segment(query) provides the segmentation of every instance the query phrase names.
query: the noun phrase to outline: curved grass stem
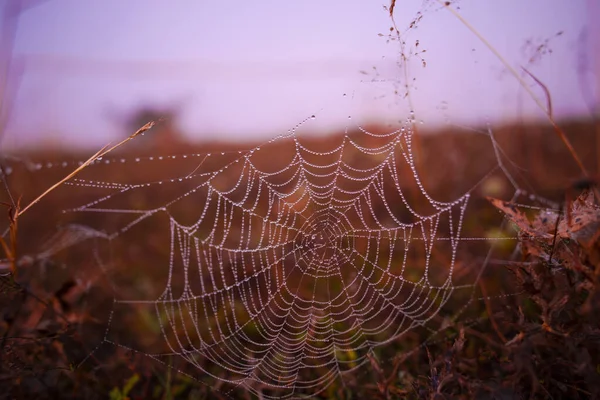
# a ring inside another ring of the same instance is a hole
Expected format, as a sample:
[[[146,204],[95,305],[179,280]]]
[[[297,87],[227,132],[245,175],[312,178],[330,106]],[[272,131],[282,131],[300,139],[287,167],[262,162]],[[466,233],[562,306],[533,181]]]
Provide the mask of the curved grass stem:
[[[499,60],[529,95],[540,109],[545,113],[549,121],[557,134],[566,147],[585,177],[589,177],[589,173],[562,129],[556,123],[553,116],[551,106],[547,108],[533,91],[514,67],[510,65],[507,61],[489,41],[472,25],[464,18],[447,2],[440,0],[436,0],[454,16],[482,42]],[[542,88],[548,97],[548,104],[551,104],[550,94],[546,86],[538,79],[533,76],[529,71],[525,70]]]

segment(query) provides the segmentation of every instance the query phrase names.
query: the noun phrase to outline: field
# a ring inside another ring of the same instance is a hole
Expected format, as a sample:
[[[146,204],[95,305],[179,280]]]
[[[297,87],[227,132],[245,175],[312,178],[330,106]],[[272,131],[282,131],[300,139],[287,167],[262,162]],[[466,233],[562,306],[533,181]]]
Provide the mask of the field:
[[[345,134],[283,138],[262,145],[221,143],[181,144],[169,149],[136,145],[135,139],[97,161],[16,218],[18,212],[90,155],[45,151],[6,157],[3,198],[6,208],[3,275],[0,288],[2,352],[0,375],[5,398],[94,398],[129,399],[297,397],[338,398],[509,399],[526,398],[583,399],[600,397],[600,296],[600,214],[596,174],[600,169],[599,123],[592,121],[566,121],[559,123],[588,172],[586,177],[552,127],[543,122],[469,131],[426,132],[417,127],[388,136],[389,128],[373,126]],[[409,248],[405,237],[417,236]],[[347,164],[345,176],[337,166]]]

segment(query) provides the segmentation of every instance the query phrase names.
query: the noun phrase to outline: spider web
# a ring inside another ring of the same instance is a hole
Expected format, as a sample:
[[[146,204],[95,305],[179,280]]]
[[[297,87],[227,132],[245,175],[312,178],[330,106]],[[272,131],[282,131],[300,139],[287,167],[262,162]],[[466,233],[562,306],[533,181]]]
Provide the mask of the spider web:
[[[417,346],[433,339],[460,318],[465,321],[469,305],[492,297],[476,292],[496,241],[516,238],[468,235],[463,232],[470,199],[487,179],[500,176],[513,186],[515,200],[522,192],[502,161],[504,157],[491,132],[485,133],[495,153],[494,164],[462,193],[447,201],[437,200],[426,188],[414,149],[415,121],[413,114],[396,129],[383,132],[354,124],[337,139],[321,141],[302,135],[316,117],[312,116],[280,136],[250,150],[201,154],[99,159],[92,167],[123,165],[128,173],[119,181],[106,181],[91,168],[66,184],[84,190],[91,201],[65,212],[100,216],[95,222],[86,217],[74,240],[72,234],[47,251],[48,255],[89,237],[108,240],[115,265],[108,271],[115,297],[102,343],[91,352],[90,357],[105,343],[138,352],[162,362],[176,355],[193,368],[180,371],[230,396],[240,389],[264,398],[292,398],[316,395],[337,381],[347,385],[364,365],[384,356],[380,350],[418,331]],[[132,310],[150,320],[146,345],[137,344],[125,327],[115,323]],[[486,242],[482,257],[476,263],[472,243]],[[152,289],[140,289],[131,282],[138,278],[150,283]],[[164,166],[167,162],[178,162],[184,173]],[[146,180],[150,171],[154,181]]]
[[[78,179],[69,184],[114,192],[69,211],[114,215],[122,226],[107,237],[111,243],[145,241],[144,232],[157,224],[169,228],[168,260],[161,280],[165,283],[155,297],[132,298],[117,289],[113,313],[145,306],[152,308],[160,338],[156,343],[166,351],[151,354],[120,341],[110,322],[103,342],[146,353],[157,360],[177,355],[198,370],[194,378],[211,378],[229,385],[226,394],[239,387],[265,397],[282,398],[316,394],[371,361],[376,349],[418,329],[427,337],[434,336],[452,323],[472,301],[481,269],[470,269],[456,260],[465,242],[488,241],[487,237],[462,237],[463,223],[469,199],[477,185],[451,202],[437,201],[430,195],[419,178],[413,154],[413,133],[410,125],[385,133],[374,133],[358,126],[358,132],[343,135],[338,144],[305,141],[297,132],[315,117],[311,117],[281,136],[248,151],[194,156],[196,165],[189,174],[139,185]],[[161,195],[145,207],[118,208],[133,193],[151,200],[157,192],[167,193],[167,203]]]

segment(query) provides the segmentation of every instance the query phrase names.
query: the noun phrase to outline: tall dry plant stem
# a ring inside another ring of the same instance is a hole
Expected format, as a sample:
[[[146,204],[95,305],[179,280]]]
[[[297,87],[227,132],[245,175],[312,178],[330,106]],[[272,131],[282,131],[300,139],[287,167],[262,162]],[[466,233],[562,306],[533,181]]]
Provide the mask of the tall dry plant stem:
[[[17,275],[17,264],[16,266],[17,254],[16,244],[17,242],[17,228],[18,218],[33,206],[58,187],[75,176],[95,161],[147,131],[155,125],[155,121],[150,121],[128,137],[120,142],[114,145],[107,144],[74,170],[62,179],[54,184],[25,207],[22,210],[18,202],[12,205],[3,203],[2,204],[9,206],[9,238],[7,241],[4,237],[0,236],[0,245],[8,261],[10,268],[11,274],[15,279]]]
[[[557,134],[566,147],[585,177],[589,178],[590,175],[564,132],[555,122],[552,112],[550,94],[546,86],[538,79],[532,75],[529,71],[525,70],[528,75],[533,78],[536,83],[541,86],[547,96],[548,106],[544,107],[543,103],[535,94],[520,75],[494,47],[464,18],[453,8],[448,1],[436,0],[451,13],[473,33],[500,61],[519,83],[522,87],[530,96],[541,110],[545,113],[549,121]]]
[[[59,181],[53,185],[25,207],[21,210],[17,211],[16,216],[19,217],[43,198],[62,184],[75,176],[92,163],[105,155],[109,153],[152,128],[155,124],[155,121],[150,121],[140,128],[130,136],[118,143],[112,146],[107,144],[76,169]]]

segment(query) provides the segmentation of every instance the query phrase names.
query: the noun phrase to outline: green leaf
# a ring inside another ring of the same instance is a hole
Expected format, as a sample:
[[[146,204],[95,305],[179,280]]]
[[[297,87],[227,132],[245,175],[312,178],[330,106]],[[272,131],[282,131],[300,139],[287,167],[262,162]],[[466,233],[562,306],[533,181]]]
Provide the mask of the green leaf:
[[[128,380],[123,388],[122,393],[124,397],[128,397],[127,396],[134,386],[136,385],[140,378],[139,373],[138,375],[137,373],[132,376]]]

